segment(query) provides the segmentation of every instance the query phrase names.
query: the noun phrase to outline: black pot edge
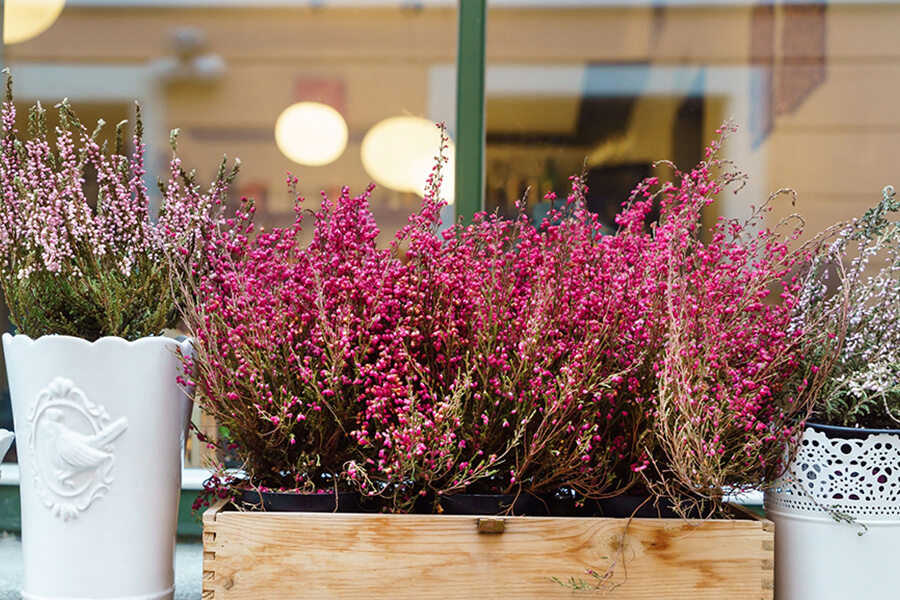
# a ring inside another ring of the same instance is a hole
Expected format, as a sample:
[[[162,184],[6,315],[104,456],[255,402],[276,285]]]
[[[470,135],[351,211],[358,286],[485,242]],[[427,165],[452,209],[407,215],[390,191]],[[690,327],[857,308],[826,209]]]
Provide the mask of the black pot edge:
[[[252,510],[261,510],[267,512],[355,512],[361,509],[359,495],[354,492],[338,492],[337,505],[331,504],[335,501],[334,494],[330,493],[322,494],[305,494],[299,493],[250,490],[239,490],[235,503]],[[330,499],[329,503],[321,503],[326,499]]]
[[[807,421],[806,426],[816,431],[823,433],[829,438],[864,439],[871,435],[887,434],[890,435],[900,436],[900,429],[874,429],[858,428],[821,424]]]
[[[476,516],[549,516],[550,512],[547,499],[534,494],[509,495],[505,494],[473,494],[464,493],[443,495],[440,499],[444,514]]]
[[[469,494],[447,495],[446,499],[462,500],[469,499],[492,499],[496,501],[516,501],[512,511],[485,512],[458,510],[445,506],[444,514],[456,516],[503,517],[513,516],[532,517],[607,518],[618,519],[635,517],[645,519],[683,519],[672,507],[670,498],[662,497],[654,499],[643,496],[624,495],[598,499],[585,499],[579,508],[570,499],[554,497],[554,493],[540,494],[504,495],[480,494]],[[244,489],[238,491],[238,497],[234,499],[235,508],[242,505],[245,509],[275,513],[283,512],[372,514],[378,512],[365,505],[365,499],[355,492],[339,492],[340,499],[337,511],[330,507],[326,509],[271,506],[263,509],[259,500],[293,496],[320,499],[324,496],[334,497],[330,494],[298,494],[290,492],[261,491]],[[690,513],[688,519],[701,519],[703,515]],[[416,512],[409,514],[425,515],[434,513]],[[260,499],[253,501],[253,497]]]

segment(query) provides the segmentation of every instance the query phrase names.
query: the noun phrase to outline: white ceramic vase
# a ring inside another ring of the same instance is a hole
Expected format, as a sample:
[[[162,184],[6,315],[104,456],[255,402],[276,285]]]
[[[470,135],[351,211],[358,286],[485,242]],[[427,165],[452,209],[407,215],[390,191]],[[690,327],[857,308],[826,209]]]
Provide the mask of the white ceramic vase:
[[[846,600],[852,598],[896,598],[898,594],[896,582],[889,575],[896,567],[897,550],[900,546],[900,432],[863,430],[820,426],[807,427],[798,454],[785,475],[765,497],[766,514],[775,524],[775,600]]]
[[[158,600],[171,599],[174,593],[174,553],[184,440],[192,401],[176,380],[182,365],[176,351],[190,352],[190,343],[156,336],[131,342],[109,336],[92,343],[69,336],[44,336],[34,341],[25,335],[2,335],[18,444],[24,569],[22,594],[23,600],[78,599]]]

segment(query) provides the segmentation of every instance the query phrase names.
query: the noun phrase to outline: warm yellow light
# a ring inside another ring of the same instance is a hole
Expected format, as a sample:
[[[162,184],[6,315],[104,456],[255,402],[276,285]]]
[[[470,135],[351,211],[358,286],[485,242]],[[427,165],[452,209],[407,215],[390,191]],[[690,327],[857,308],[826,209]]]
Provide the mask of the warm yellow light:
[[[413,192],[423,197],[427,178],[433,167],[440,148],[440,131],[434,122],[419,117],[402,116],[389,118],[378,123],[366,134],[361,146],[361,157],[364,168],[376,183],[398,191]],[[454,162],[455,146],[450,140],[445,155],[449,159],[442,169],[443,182],[440,195],[452,204],[454,198]]]
[[[348,139],[348,130],[345,120],[338,111],[328,105],[312,102],[301,102],[290,106],[281,113],[277,120],[275,127],[276,142],[281,152],[289,159],[299,164],[309,166],[322,166],[335,161],[345,150]]]
[[[14,44],[32,39],[45,31],[54,23],[61,13],[66,0],[3,0],[4,20],[3,35],[5,44]]]

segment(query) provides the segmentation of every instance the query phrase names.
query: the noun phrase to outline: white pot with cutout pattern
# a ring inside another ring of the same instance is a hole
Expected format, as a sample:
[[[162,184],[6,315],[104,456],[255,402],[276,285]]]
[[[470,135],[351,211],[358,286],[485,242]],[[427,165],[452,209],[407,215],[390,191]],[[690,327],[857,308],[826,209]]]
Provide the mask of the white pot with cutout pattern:
[[[816,425],[806,427],[800,449],[787,472],[765,496],[766,516],[775,523],[775,600],[847,600],[853,598],[898,598],[897,583],[889,575],[896,567],[897,552],[900,547],[900,431],[856,429]]]
[[[174,594],[174,551],[184,440],[192,401],[176,380],[182,366],[178,352],[190,352],[190,343],[161,337],[145,338],[132,342],[110,336],[93,342],[67,336],[44,336],[34,341],[25,335],[2,335],[11,396],[19,460],[24,571],[22,594],[23,600],[170,600]]]

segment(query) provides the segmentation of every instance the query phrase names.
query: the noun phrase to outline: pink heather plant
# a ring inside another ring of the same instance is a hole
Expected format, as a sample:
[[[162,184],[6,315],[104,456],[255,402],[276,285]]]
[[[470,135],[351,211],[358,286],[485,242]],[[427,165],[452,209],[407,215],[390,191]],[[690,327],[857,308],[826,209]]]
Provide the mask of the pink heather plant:
[[[240,461],[251,483],[265,489],[300,489],[311,491],[347,485],[345,476],[359,456],[359,445],[351,435],[365,406],[361,400],[362,391],[377,383],[366,376],[379,361],[380,349],[396,334],[396,301],[387,293],[392,271],[401,266],[387,251],[376,249],[375,240],[378,232],[368,208],[369,191],[353,198],[346,188],[335,202],[323,197],[322,209],[312,215],[315,227],[314,240],[305,247],[299,239],[307,213],[299,202],[294,226],[269,232],[256,231],[252,223],[253,206],[239,212],[223,232],[215,231],[208,248],[209,272],[200,275],[197,284],[198,302],[189,304],[188,319],[197,359],[187,366],[201,403],[227,429],[230,448]],[[378,382],[393,380],[395,373],[377,373]]]
[[[634,480],[634,471],[616,467],[631,460],[633,421],[629,410],[619,410],[618,388],[627,380],[622,374],[630,368],[623,342],[628,317],[618,299],[619,285],[604,270],[607,251],[597,219],[580,206],[584,193],[577,177],[564,210],[550,215],[561,222],[535,229],[524,214],[512,223],[491,215],[478,215],[471,225],[450,230],[440,242],[435,235],[439,207],[437,188],[425,198],[422,212],[400,236],[410,241],[402,284],[414,290],[402,340],[401,363],[412,367],[411,383],[406,384],[407,401],[364,426],[365,442],[379,448],[377,468],[387,465],[398,486],[406,481],[419,483],[420,491],[439,495],[460,491],[512,494],[547,492],[565,485],[593,498],[623,490]],[[439,443],[404,429],[403,424],[422,414],[443,416],[449,406],[455,422]],[[387,431],[378,424],[391,423]]]
[[[102,123],[91,134],[64,100],[59,106],[60,125],[53,144],[48,137],[45,111],[39,104],[30,110],[30,137],[22,142],[17,134],[10,76],[2,112],[2,141],[0,145],[0,183],[4,192],[0,207],[0,279],[16,330],[35,338],[50,334],[65,334],[92,340],[105,336],[118,336],[131,340],[160,333],[177,322],[176,297],[171,294],[171,264],[166,255],[194,256],[199,253],[206,222],[224,201],[225,191],[237,168],[227,174],[224,162],[209,192],[201,193],[191,175],[184,174],[178,158],[173,156],[169,183],[162,185],[163,199],[158,220],[149,214],[149,197],[144,181],[142,126],[138,109],[131,157],[123,151],[123,122],[116,127],[116,147],[112,154],[96,142]],[[95,172],[99,196],[90,198],[84,188],[88,166]]]
[[[780,458],[796,437],[793,419],[805,417],[823,377],[801,365],[811,346],[829,349],[828,339],[792,325],[800,278],[821,243],[796,244],[799,228],[757,231],[768,203],[746,223],[719,221],[704,240],[700,213],[737,174],[711,175],[723,165],[715,143],[706,162],[653,194],[654,180],[641,185],[624,207],[617,234],[605,237],[596,217],[584,210],[584,182],[573,177],[572,192],[539,228],[522,215],[512,222],[484,213],[439,235],[441,156],[438,160],[421,207],[387,250],[374,245],[378,231],[368,206],[369,192],[353,198],[347,190],[312,214],[299,202],[293,227],[266,232],[253,229],[251,207],[208,235],[208,273],[198,273],[198,300],[187,312],[198,355],[189,369],[203,407],[226,427],[229,449],[241,463],[247,480],[226,483],[274,489],[355,489],[384,499],[388,510],[410,511],[418,499],[462,492],[537,494],[563,487],[589,498],[641,491],[662,495],[720,498],[726,488],[765,485],[781,467]],[[659,222],[648,228],[644,222],[656,200],[662,209]],[[313,217],[313,242],[301,244],[301,226]]]
[[[678,174],[678,185],[665,184],[659,193],[661,216],[651,234],[639,233],[631,216],[649,208],[649,199],[640,200],[619,220],[627,229],[619,235],[650,238],[642,256],[653,266],[644,272],[657,283],[662,307],[652,318],[661,320],[666,342],[654,360],[655,383],[653,443],[659,446],[647,452],[652,464],[644,477],[650,491],[681,497],[720,498],[724,490],[763,487],[784,469],[783,457],[799,437],[800,421],[807,416],[825,380],[825,371],[804,366],[806,357],[814,351],[832,362],[837,346],[821,328],[822,322],[808,321],[803,328],[792,326],[804,275],[823,248],[824,233],[804,244],[797,243],[803,223],[796,215],[769,229],[761,225],[777,192],[745,222],[720,220],[707,231],[707,242],[701,236],[701,213],[725,187],[743,179],[717,156],[722,142],[736,129],[727,122],[720,131],[723,137],[708,150],[706,160],[690,173]]]

